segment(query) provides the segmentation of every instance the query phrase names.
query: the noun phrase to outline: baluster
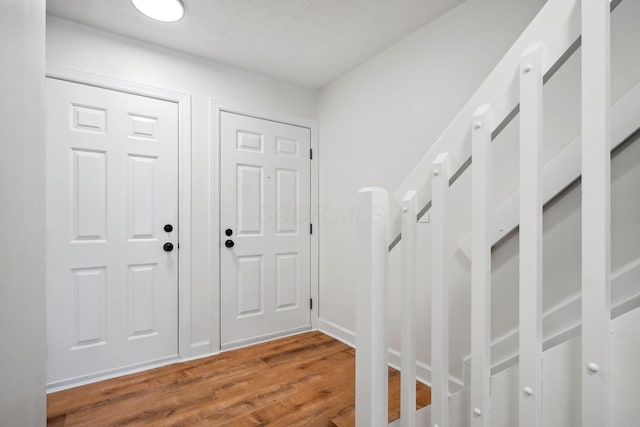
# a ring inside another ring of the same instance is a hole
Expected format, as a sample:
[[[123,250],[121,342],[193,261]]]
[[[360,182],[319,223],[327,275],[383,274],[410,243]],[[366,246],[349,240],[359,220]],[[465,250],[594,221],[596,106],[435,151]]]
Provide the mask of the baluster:
[[[449,361],[448,282],[447,260],[448,256],[446,241],[447,227],[447,215],[450,169],[449,153],[441,153],[434,160],[432,170],[432,202],[431,217],[432,241],[432,338],[431,354],[432,368],[432,424],[437,427],[449,427],[449,389],[448,385],[449,369]]]
[[[402,202],[402,321],[401,344],[401,427],[415,427],[416,399],[416,286],[415,282],[416,278],[417,228],[417,196],[415,191],[408,191]]]
[[[536,45],[526,51],[521,58],[519,71],[520,77],[520,145],[519,274],[519,427],[542,427],[542,260],[542,225],[543,221],[542,186],[542,161],[543,91],[543,76],[541,62],[542,45]]]
[[[356,227],[356,285],[357,293],[356,316],[356,426],[373,427],[386,426],[388,422],[388,371],[386,307],[386,293],[388,253],[388,197],[385,189],[375,188],[363,188],[357,194],[357,207],[358,217]]]
[[[582,195],[582,427],[605,427],[610,425],[610,322],[610,121],[610,0],[582,0]]]
[[[471,370],[471,427],[491,427],[490,374],[490,330],[491,308],[491,246],[489,232],[489,197],[491,186],[491,125],[489,117],[490,105],[486,104],[475,110],[472,121],[472,240],[471,291],[471,351],[472,355]]]

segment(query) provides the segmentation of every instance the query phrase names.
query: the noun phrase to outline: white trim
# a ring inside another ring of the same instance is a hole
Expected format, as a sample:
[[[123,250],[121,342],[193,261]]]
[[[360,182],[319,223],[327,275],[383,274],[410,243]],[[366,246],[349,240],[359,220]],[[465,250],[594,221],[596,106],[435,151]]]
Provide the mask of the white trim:
[[[269,341],[276,339],[280,339],[299,334],[313,331],[310,327],[305,326],[290,329],[285,331],[280,331],[266,334],[255,337],[240,340],[225,344],[221,347],[220,353],[238,349]]]
[[[178,148],[179,174],[178,178],[179,198],[179,222],[178,227],[179,233],[178,270],[178,311],[179,315],[178,326],[178,354],[181,359],[189,357],[191,349],[190,341],[191,331],[191,184],[191,95],[183,92],[163,89],[76,70],[55,65],[48,64],[46,68],[46,77],[98,87],[178,103]]]
[[[319,331],[336,339],[353,348],[356,348],[355,343],[355,333],[333,322],[320,318],[319,321]],[[426,385],[431,386],[431,366],[421,361],[416,361],[416,377],[418,381]],[[389,348],[389,353],[388,357],[389,365],[395,369],[401,372],[401,353],[395,349]],[[465,387],[463,380],[459,378],[449,374],[449,385],[450,393],[455,393]]]
[[[337,324],[322,318],[319,321],[319,331],[334,338],[335,339],[355,349],[355,333]]]
[[[313,158],[310,165],[311,179],[310,199],[311,205],[311,221],[313,225],[313,234],[311,234],[310,269],[310,296],[313,301],[313,307],[311,311],[311,326],[303,330],[317,330],[319,323],[319,228],[319,176],[318,159],[320,154],[319,149],[318,124],[316,120],[283,113],[262,110],[249,106],[245,106],[214,98],[209,98],[210,120],[211,161],[210,168],[211,198],[211,256],[213,281],[211,290],[212,298],[211,304],[212,309],[210,347],[213,352],[221,350],[220,291],[220,204],[220,119],[221,111],[303,127],[310,129]],[[286,331],[277,336],[287,335]]]
[[[200,357],[204,354],[210,354],[211,343],[208,339],[204,341],[200,341],[195,343],[190,344],[190,351],[191,357]],[[215,352],[216,355],[219,352]]]
[[[90,374],[48,383],[46,391],[47,394],[106,380],[136,373],[181,362],[176,355],[157,359],[106,370]]]
[[[102,75],[86,72],[53,64],[47,64],[46,69],[46,77],[78,83],[103,88],[115,90],[122,92],[174,102],[178,102],[190,98],[189,94],[183,92],[165,89],[137,83],[113,78]]]
[[[93,374],[55,382],[47,385],[47,394],[89,384],[115,378],[129,375],[144,371],[171,365],[184,363],[196,360],[215,356],[225,352],[235,350],[268,341],[273,337],[263,337],[264,339],[258,341],[247,343],[231,348],[227,348],[223,351],[208,352],[200,354],[192,355],[203,349],[207,349],[211,346],[209,341],[203,341],[192,344],[191,347],[192,356],[183,358],[174,356],[167,357],[154,360],[112,369]],[[278,339],[298,334],[303,331],[296,330],[292,332],[278,337]],[[307,328],[305,331],[312,331]]]

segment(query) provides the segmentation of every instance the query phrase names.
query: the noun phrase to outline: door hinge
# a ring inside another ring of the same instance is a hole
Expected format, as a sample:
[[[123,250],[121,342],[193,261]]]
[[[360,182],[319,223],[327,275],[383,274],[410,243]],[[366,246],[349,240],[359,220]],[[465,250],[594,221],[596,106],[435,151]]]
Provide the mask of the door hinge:
[[[313,224],[310,224],[310,234],[313,234]]]
[[[313,149],[310,149],[310,160],[314,159],[313,158]]]
[[[310,310],[314,309],[313,308],[313,299],[310,299]]]

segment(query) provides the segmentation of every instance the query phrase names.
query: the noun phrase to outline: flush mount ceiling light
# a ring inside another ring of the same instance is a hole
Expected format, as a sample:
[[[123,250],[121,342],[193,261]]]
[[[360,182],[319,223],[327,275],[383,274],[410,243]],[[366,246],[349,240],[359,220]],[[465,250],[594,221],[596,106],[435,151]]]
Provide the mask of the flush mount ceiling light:
[[[136,9],[145,15],[153,19],[164,22],[174,22],[180,20],[184,15],[184,6],[181,0],[131,0]]]

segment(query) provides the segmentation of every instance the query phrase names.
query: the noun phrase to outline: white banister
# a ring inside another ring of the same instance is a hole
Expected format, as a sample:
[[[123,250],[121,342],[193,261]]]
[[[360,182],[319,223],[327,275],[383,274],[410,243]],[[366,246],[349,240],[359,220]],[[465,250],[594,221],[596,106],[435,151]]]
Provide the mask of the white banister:
[[[402,317],[401,352],[401,427],[415,427],[416,397],[416,264],[417,242],[417,199],[415,191],[408,191],[402,202]]]
[[[582,186],[582,427],[606,427],[610,425],[610,348],[609,344],[610,312],[610,111],[610,0],[582,0]]]
[[[449,390],[448,382],[449,372],[448,281],[446,240],[447,232],[447,213],[450,171],[450,162],[448,153],[441,153],[436,157],[432,167],[432,206],[430,219],[431,227],[432,252],[431,311],[431,322],[432,330],[431,343],[432,381],[432,425],[439,427],[449,427],[449,404],[448,400]]]
[[[543,80],[541,52],[543,47],[539,44],[527,49],[521,58],[519,71],[520,77],[520,165],[519,293],[519,427],[542,427],[542,343],[542,227],[543,213],[542,190]]]
[[[431,198],[431,188],[429,174],[431,165],[437,154],[448,151],[452,161],[463,165],[470,156],[470,135],[468,124],[477,106],[483,103],[492,103],[492,132],[518,107],[518,80],[517,71],[520,57],[526,48],[540,41],[544,42],[543,58],[544,74],[549,77],[554,71],[556,65],[561,64],[568,54],[572,53],[580,36],[579,0],[548,0],[532,21],[500,61],[435,143],[428,141],[431,148],[395,192],[394,197],[399,201],[408,190],[417,190],[419,210],[423,208]],[[399,214],[395,214],[391,217],[392,237],[398,235],[400,227]]]
[[[386,309],[386,293],[388,254],[388,196],[386,190],[379,188],[363,188],[357,194],[356,257],[356,287],[357,291],[356,322],[356,426],[375,427],[386,426],[388,422],[388,363]]]
[[[543,177],[543,84],[582,43],[582,136],[548,164],[544,171],[568,182],[582,175],[582,427],[607,427],[611,426],[610,308],[610,151],[611,147],[610,64],[610,10],[621,0],[550,0],[395,194],[408,188],[400,205],[402,213],[390,220],[388,193],[381,188],[364,188],[357,193],[356,252],[356,426],[388,426],[388,355],[386,302],[390,227],[394,237],[391,247],[402,240],[401,397],[401,420],[393,425],[408,427],[430,423],[432,427],[466,426],[489,427],[501,417],[492,418],[491,363],[491,247],[500,238],[490,223],[503,221],[513,229],[519,225],[519,350],[518,427],[543,427],[543,203],[565,187],[555,182],[545,190]],[[447,230],[449,187],[470,164],[472,168],[471,187],[471,250],[462,250],[471,258],[471,367],[469,399],[452,409],[449,394],[449,310]],[[416,413],[416,319],[417,219],[429,210],[431,229],[431,320],[432,406]],[[492,139],[519,113],[520,131],[520,189],[499,208],[493,221],[489,210],[492,191]],[[635,130],[634,121],[622,116],[616,140]],[[501,407],[500,392],[493,395],[496,411]],[[622,110],[636,104],[624,99],[619,102]],[[583,36],[579,39],[580,16]],[[432,159],[431,170],[424,167]],[[581,150],[581,162],[575,160]],[[461,413],[468,422],[460,422]]]
[[[472,251],[471,274],[471,353],[472,357],[471,376],[471,427],[491,427],[490,376],[491,263],[491,247],[489,237],[489,198],[491,187],[491,134],[490,105],[486,104],[478,108],[473,115],[471,126],[472,140]]]

